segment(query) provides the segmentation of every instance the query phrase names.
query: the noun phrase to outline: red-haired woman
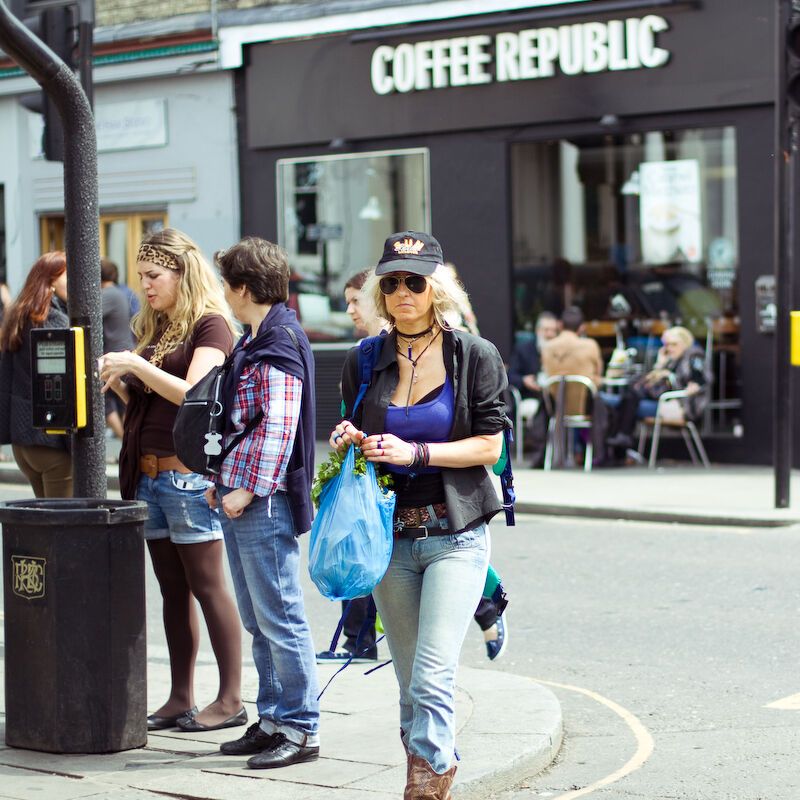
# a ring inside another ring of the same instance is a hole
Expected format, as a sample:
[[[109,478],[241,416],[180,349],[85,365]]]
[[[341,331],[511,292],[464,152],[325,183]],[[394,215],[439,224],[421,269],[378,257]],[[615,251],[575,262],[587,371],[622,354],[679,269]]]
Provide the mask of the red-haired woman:
[[[37,497],[72,497],[72,467],[66,437],[47,434],[32,427],[31,374],[31,341],[30,332],[32,328],[66,328],[70,324],[65,309],[67,280],[65,254],[59,250],[43,254],[33,265],[18,298],[4,309],[0,337],[0,444],[11,444],[16,463],[28,479]]]

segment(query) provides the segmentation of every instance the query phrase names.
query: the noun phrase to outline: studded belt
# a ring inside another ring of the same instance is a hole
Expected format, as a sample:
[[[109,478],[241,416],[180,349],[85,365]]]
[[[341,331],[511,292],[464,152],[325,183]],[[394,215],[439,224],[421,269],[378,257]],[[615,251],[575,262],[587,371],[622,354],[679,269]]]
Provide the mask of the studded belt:
[[[425,539],[430,536],[447,535],[451,533],[447,516],[447,508],[445,503],[438,503],[417,508],[398,508],[395,512],[395,527],[394,534],[395,538]]]

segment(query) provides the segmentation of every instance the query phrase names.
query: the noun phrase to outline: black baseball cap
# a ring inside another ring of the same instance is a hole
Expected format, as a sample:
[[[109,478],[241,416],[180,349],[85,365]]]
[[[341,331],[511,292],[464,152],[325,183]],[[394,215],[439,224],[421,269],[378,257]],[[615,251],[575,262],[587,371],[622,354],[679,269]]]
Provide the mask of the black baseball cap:
[[[386,239],[383,254],[376,267],[375,274],[379,276],[394,272],[405,272],[425,276],[431,275],[439,265],[443,265],[443,258],[442,249],[438,241],[430,234],[413,231],[405,231],[393,234]]]

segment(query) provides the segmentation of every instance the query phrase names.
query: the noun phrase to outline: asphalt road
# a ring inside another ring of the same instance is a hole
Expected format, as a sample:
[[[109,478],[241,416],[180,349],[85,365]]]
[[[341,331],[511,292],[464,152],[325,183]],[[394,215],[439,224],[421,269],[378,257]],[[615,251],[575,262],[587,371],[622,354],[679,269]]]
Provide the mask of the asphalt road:
[[[800,795],[800,651],[796,622],[800,607],[800,529],[724,529],[601,521],[521,517],[515,530],[495,523],[492,564],[503,574],[511,602],[508,611],[510,646],[500,662],[487,662],[478,626],[472,626],[461,658],[465,664],[534,677],[548,683],[560,699],[564,711],[565,745],[551,770],[508,791],[499,800],[582,797],[659,800],[796,800]],[[339,611],[306,580],[307,609],[319,650],[327,644]],[[157,587],[148,564],[148,637],[150,658],[166,660]],[[21,486],[0,485],[0,500],[29,496]],[[198,662],[214,665],[205,631]]]

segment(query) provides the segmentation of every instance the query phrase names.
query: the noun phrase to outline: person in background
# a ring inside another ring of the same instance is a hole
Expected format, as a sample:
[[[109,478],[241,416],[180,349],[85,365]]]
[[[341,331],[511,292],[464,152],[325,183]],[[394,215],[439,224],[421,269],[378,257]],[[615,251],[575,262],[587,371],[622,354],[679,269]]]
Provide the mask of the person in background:
[[[599,388],[603,380],[604,364],[599,344],[593,339],[584,336],[585,328],[583,313],[577,306],[570,306],[565,309],[561,316],[562,331],[542,347],[542,368],[548,377],[570,375],[579,375],[589,378]],[[608,410],[599,395],[590,410],[593,422],[591,430],[594,449],[594,461],[597,466],[605,461],[604,449],[608,425]],[[571,402],[568,392],[566,406],[570,408]],[[571,410],[566,413],[579,413]]]
[[[315,435],[314,360],[306,334],[299,325],[295,312],[287,307],[290,271],[285,250],[258,237],[248,237],[214,257],[223,277],[226,300],[247,331],[237,346],[223,389],[229,421],[224,444],[254,421],[258,422],[224,459],[214,487],[206,492],[210,505],[221,505],[226,548],[242,622],[253,638],[253,656],[259,679],[257,703],[259,717],[239,739],[221,744],[223,755],[250,755],[246,765],[252,769],[271,769],[314,760],[319,757],[319,701],[313,642],[305,612],[299,573],[300,553],[298,537],[311,528],[311,499]]]
[[[189,471],[176,456],[171,429],[187,389],[224,361],[232,349],[235,327],[218,278],[195,243],[182,232],[169,228],[146,236],[137,254],[137,268],[146,304],[132,322],[138,343],[134,352],[108,352],[101,357],[100,376],[105,382],[103,391],[114,390],[126,404],[120,464],[120,487],[122,498],[144,500],[148,508],[145,536],[163,599],[163,618],[170,658],[171,686],[169,697],[147,720],[149,730],[179,727],[196,733],[246,724],[247,714],[241,701],[241,629],[235,604],[228,590],[223,567],[223,536],[218,512],[209,508],[204,491],[211,485],[205,476]],[[193,598],[200,603],[219,670],[219,690],[215,700],[198,713],[194,700],[193,678],[200,632]]]
[[[101,294],[103,329],[103,352],[119,352],[133,349],[135,343],[130,325],[131,318],[129,301],[125,294],[116,284],[118,270],[115,264],[107,259],[101,259]],[[115,392],[105,392],[105,408],[106,422],[117,438],[121,439],[123,435],[122,415],[124,411],[124,405]]]
[[[12,444],[12,453],[19,468],[29,481],[36,497],[72,497],[72,465],[67,436],[48,434],[32,427],[31,328],[68,328],[70,324],[65,311],[67,292],[66,257],[60,250],[43,254],[33,265],[17,299],[4,309],[0,338],[0,444]]]
[[[367,269],[352,276],[345,284],[344,291],[347,312],[353,322],[357,336],[364,333],[369,337],[378,335],[387,328],[387,322],[379,317],[371,307],[368,300],[362,296],[362,289],[365,282],[373,270]]]
[[[375,621],[367,621],[370,611],[371,595],[342,602],[342,612],[343,616],[342,631],[345,638],[340,651],[325,650],[317,653],[317,663],[344,662],[351,660],[355,663],[378,660]],[[353,322],[357,335],[364,333],[371,337],[379,335],[388,328],[388,323],[377,315],[369,299],[363,296],[362,289],[366,280],[373,273],[371,268],[355,274],[345,283],[344,294],[347,305],[346,309]]]
[[[101,267],[105,262],[107,273],[110,279],[124,295],[128,303],[129,309],[129,318],[132,319],[135,315],[139,313],[141,306],[139,296],[130,287],[126,282],[119,284],[119,273],[117,265],[112,261],[108,259],[101,259]]]
[[[655,416],[659,396],[668,390],[687,389],[690,395],[681,401],[685,417],[695,421],[705,408],[706,399],[703,389],[711,379],[707,371],[703,351],[695,342],[692,334],[686,327],[674,326],[664,331],[660,348],[654,368],[626,389],[619,400],[613,396],[605,401],[611,403],[618,402],[617,431],[607,440],[610,447],[631,448],[633,444],[633,435],[637,420]]]
[[[379,263],[363,290],[394,328],[385,340],[368,390],[352,421],[346,417],[332,431],[329,444],[340,451],[358,445],[368,460],[393,475],[396,496],[394,548],[389,568],[373,593],[386,634],[400,690],[400,722],[402,742],[408,753],[405,798],[448,798],[455,773],[455,673],[467,628],[486,584],[490,545],[488,522],[502,507],[486,469],[500,459],[507,420],[502,395],[508,384],[501,356],[490,342],[456,330],[466,293],[444,268],[441,247],[434,237],[422,232],[406,231],[388,237]],[[342,393],[346,410],[352,410],[360,382],[357,349],[347,355],[342,378]]]
[[[548,419],[542,398],[539,382],[542,373],[541,356],[541,349],[547,342],[555,338],[559,332],[559,322],[554,314],[544,311],[537,318],[534,335],[526,331],[521,331],[516,335],[508,369],[508,382],[519,390],[523,400],[538,400],[538,406],[529,423],[529,437],[532,443],[531,467],[535,469],[543,466],[546,443]]]

